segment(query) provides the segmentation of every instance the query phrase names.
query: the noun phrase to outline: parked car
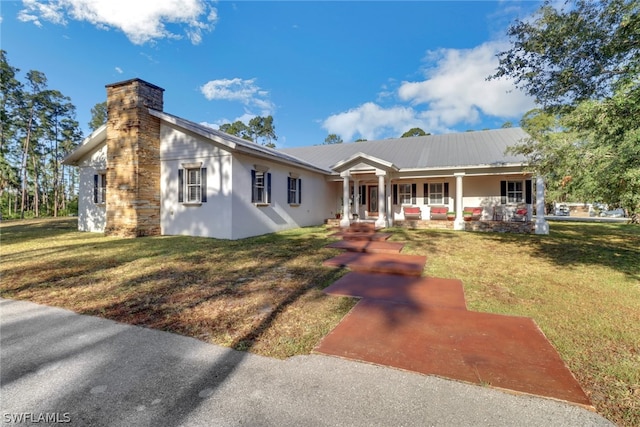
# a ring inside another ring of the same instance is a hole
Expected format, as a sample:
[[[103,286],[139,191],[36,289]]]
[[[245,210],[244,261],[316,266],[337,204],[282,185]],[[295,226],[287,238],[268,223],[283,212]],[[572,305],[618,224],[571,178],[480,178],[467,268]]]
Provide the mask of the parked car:
[[[605,217],[620,218],[625,217],[625,213],[623,209],[621,208],[617,208],[619,209],[608,210],[600,212],[600,217]]]
[[[554,215],[557,216],[569,216],[570,214],[570,210],[568,206],[564,204],[560,204],[555,207],[554,211]]]

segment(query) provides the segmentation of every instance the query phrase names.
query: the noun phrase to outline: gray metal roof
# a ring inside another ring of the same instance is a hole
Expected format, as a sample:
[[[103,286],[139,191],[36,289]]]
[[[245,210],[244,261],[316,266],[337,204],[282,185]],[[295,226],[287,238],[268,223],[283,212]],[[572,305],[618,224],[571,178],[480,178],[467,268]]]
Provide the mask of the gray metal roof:
[[[505,154],[506,148],[520,143],[530,136],[520,128],[501,129],[393,139],[291,148],[278,150],[326,169],[360,152],[392,163],[400,169],[434,169],[446,167],[504,166],[527,163],[525,157],[520,155]]]

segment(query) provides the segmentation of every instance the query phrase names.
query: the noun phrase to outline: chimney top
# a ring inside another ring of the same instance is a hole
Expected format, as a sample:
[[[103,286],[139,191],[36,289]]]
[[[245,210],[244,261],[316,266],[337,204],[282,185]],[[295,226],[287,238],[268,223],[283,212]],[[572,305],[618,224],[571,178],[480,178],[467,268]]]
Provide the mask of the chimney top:
[[[106,88],[114,87],[125,86],[135,82],[137,82],[150,87],[164,92],[166,90],[154,84],[153,84],[138,78],[134,78],[132,79],[131,79],[114,83],[105,85]]]

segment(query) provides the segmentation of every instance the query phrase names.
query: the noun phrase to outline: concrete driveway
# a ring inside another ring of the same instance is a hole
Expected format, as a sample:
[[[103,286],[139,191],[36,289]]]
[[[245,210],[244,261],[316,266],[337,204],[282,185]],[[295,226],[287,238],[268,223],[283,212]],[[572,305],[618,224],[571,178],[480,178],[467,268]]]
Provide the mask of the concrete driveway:
[[[0,299],[0,373],[2,425],[49,425],[43,420],[58,421],[61,425],[84,426],[378,426],[416,426],[429,425],[452,426],[612,426],[606,419],[581,407],[546,399],[515,395],[483,387],[320,355],[299,356],[283,361],[235,351],[174,334],[127,325],[26,302]]]

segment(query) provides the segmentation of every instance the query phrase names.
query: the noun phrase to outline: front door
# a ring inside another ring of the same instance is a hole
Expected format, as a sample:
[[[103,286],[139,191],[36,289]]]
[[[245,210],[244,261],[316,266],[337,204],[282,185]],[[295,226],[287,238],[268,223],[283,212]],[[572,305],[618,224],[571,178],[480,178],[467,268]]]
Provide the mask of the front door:
[[[369,215],[374,216],[378,216],[378,186],[368,186],[368,211]]]

